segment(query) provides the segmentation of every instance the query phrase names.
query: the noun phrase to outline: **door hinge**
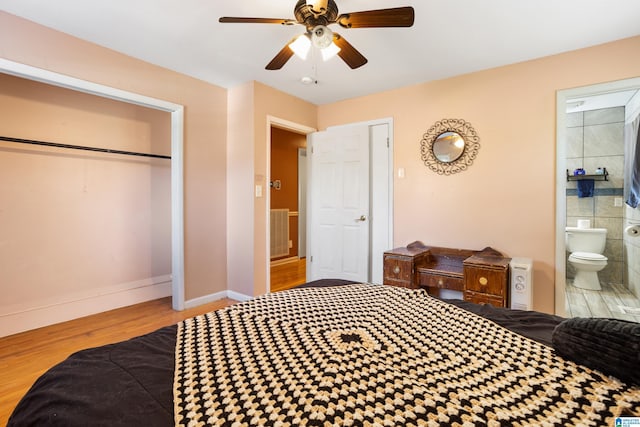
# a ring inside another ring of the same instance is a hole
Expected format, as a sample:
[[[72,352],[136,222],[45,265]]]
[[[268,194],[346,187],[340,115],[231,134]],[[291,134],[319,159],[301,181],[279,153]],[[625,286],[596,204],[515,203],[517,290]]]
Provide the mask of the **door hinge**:
[[[387,148],[391,147],[390,146],[390,139],[388,136],[386,139]]]

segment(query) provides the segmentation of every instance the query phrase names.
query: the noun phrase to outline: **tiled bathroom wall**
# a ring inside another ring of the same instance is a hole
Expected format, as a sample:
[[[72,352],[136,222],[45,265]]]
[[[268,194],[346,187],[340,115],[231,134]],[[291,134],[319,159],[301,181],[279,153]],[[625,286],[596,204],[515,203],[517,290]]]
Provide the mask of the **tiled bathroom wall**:
[[[611,108],[567,114],[567,167],[571,175],[576,168],[584,168],[587,174],[594,174],[596,169],[600,167],[606,168],[609,173],[608,181],[595,181],[594,197],[578,198],[576,181],[567,182],[567,226],[577,226],[577,219],[590,219],[592,228],[607,228],[607,242],[604,254],[608,259],[608,265],[599,274],[601,281],[608,283],[626,283],[624,262],[625,256],[623,235],[625,210],[623,201],[624,169],[624,131],[625,111],[624,107]],[[567,263],[567,274],[571,279],[574,275],[571,264]]]

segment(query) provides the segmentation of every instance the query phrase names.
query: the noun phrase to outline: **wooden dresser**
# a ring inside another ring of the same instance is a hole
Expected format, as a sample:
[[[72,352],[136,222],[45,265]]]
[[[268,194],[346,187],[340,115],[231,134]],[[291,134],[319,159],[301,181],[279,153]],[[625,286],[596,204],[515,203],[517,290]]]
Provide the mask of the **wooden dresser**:
[[[409,288],[418,288],[417,267],[424,264],[429,256],[428,251],[425,251],[425,246],[416,242],[405,247],[394,249],[383,254],[383,278],[384,284]]]
[[[509,263],[511,259],[503,257],[499,252],[489,247],[488,247],[463,261],[464,277],[464,300],[476,303],[487,303],[495,306],[508,307],[509,273]]]
[[[472,250],[426,246],[421,242],[415,242],[404,247],[391,250],[384,253],[384,266],[383,281],[385,285],[399,286],[409,288],[426,288],[431,295],[439,296],[440,290],[445,289],[462,292],[465,300],[477,303],[487,303],[495,306],[506,307],[508,303],[508,290],[509,266],[510,258],[505,258],[497,251],[489,247],[480,251]]]

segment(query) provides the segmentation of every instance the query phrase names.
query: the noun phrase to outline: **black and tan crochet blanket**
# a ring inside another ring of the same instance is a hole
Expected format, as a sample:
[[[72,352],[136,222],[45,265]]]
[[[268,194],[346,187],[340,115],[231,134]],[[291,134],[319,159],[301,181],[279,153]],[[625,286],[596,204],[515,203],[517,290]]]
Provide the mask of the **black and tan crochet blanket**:
[[[531,425],[613,425],[617,415],[640,416],[640,390],[556,356],[553,349],[509,331],[485,319],[431,297],[424,292],[384,286],[350,285],[336,288],[298,289],[268,295],[185,321],[178,326],[174,396],[176,425],[488,425],[492,426]]]

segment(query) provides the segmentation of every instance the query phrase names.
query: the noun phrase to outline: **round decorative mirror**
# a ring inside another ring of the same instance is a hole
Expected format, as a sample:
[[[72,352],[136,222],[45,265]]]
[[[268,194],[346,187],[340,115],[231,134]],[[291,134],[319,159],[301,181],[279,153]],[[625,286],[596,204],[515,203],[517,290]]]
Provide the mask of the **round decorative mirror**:
[[[474,128],[467,122],[461,119],[444,119],[437,122],[425,133],[421,142],[421,149],[422,159],[426,166],[436,173],[441,174],[448,175],[466,170],[473,162],[479,150],[479,138]]]
[[[464,139],[456,132],[445,132],[439,135],[438,135],[433,144],[432,150],[435,157],[441,162],[448,163],[455,161],[463,154],[465,146]]]

